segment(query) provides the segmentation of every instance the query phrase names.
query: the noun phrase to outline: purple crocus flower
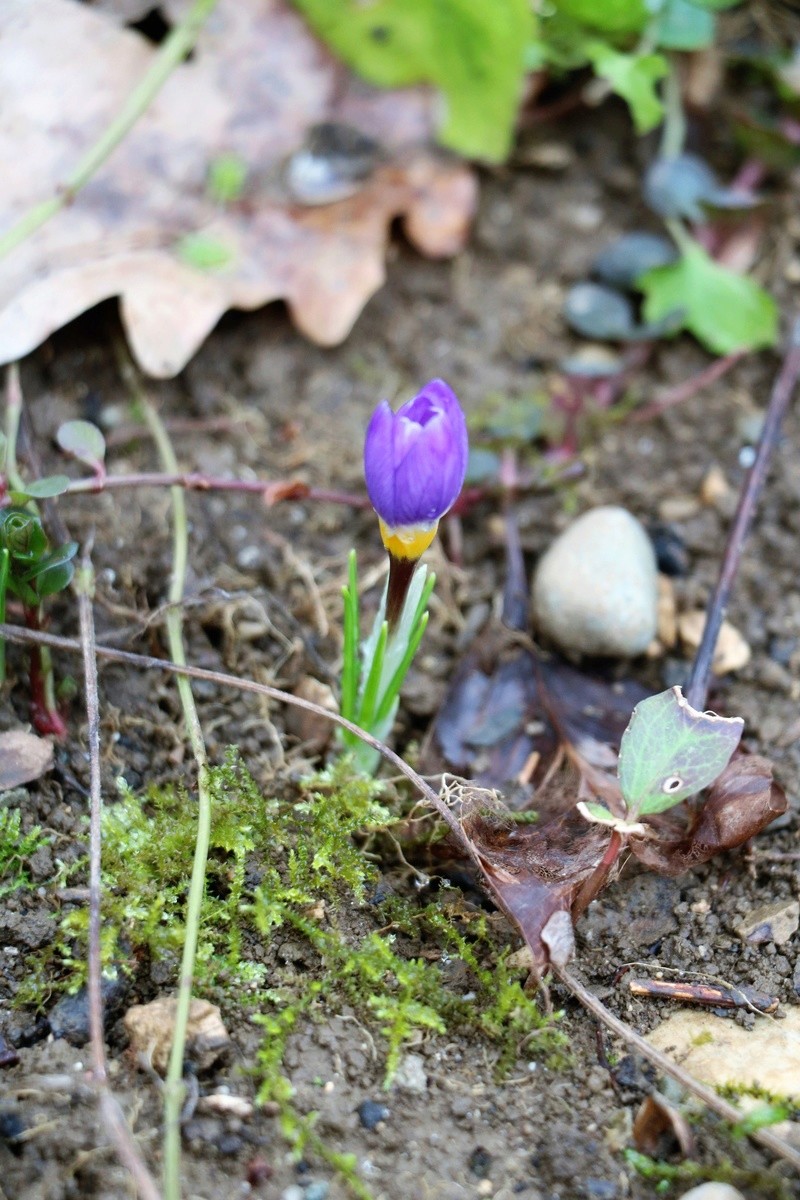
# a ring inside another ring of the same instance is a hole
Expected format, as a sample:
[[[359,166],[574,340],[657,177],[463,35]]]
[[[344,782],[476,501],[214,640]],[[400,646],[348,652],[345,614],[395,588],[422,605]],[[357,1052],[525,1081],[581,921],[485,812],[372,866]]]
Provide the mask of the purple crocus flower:
[[[364,456],[365,478],[370,499],[381,521],[384,540],[398,530],[409,535],[415,532],[434,534],[437,522],[453,505],[463,485],[468,457],[468,441],[465,417],[455,393],[444,381],[436,379],[429,382],[420,393],[394,413],[385,399],[375,410],[366,433]]]

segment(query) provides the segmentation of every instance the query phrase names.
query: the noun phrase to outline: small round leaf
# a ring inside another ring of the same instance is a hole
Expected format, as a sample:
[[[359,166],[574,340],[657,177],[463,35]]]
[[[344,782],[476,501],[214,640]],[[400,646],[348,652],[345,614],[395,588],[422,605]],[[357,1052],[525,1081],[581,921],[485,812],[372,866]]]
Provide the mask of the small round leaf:
[[[83,420],[73,420],[62,425],[57,432],[57,441],[63,451],[94,469],[98,468],[105,460],[106,446],[103,434],[94,424]]]

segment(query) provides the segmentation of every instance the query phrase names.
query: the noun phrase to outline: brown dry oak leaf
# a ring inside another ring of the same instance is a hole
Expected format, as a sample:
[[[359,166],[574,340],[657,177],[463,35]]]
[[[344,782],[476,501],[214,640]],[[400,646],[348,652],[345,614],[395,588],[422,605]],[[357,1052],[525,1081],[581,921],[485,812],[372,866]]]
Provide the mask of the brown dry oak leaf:
[[[54,331],[103,299],[119,295],[122,319],[135,357],[148,374],[166,378],[180,371],[227,308],[253,309],[282,298],[301,332],[324,346],[344,340],[367,300],[385,281],[384,261],[391,223],[399,216],[412,243],[428,256],[451,256],[464,244],[476,203],[476,181],[471,169],[432,147],[437,97],[424,87],[382,93],[351,77],[310,33],[299,16],[281,0],[219,0],[189,60],[177,68],[136,125],[72,202],[0,262],[0,362],[12,361],[31,351]],[[4,0],[0,10],[2,120],[0,124],[0,233],[55,192],[110,123],[150,65],[157,50],[136,31],[123,28],[108,15],[70,0]],[[286,169],[316,127],[345,131],[345,150],[334,140],[333,171],[347,153],[347,132],[355,130],[375,143],[374,162],[364,167],[354,194],[321,206],[298,203]],[[227,154],[246,166],[245,186],[234,202],[218,203],[208,189],[211,165]],[[201,268],[191,242],[206,250]]]

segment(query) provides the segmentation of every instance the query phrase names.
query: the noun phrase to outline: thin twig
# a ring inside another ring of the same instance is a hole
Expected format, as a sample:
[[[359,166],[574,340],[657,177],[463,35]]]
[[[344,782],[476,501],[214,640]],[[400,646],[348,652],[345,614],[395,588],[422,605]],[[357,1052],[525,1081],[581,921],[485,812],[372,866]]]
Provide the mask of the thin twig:
[[[696,1079],[615,1015],[583,984],[565,968],[552,965],[551,969],[586,1009],[595,1015],[598,1019],[662,1072],[675,1080],[687,1091],[693,1094],[709,1108],[727,1121],[735,1125],[742,1121],[743,1113],[727,1101],[723,1099],[711,1088]],[[800,1152],[768,1130],[763,1129],[749,1132],[750,1137],[775,1154],[800,1170]]]
[[[266,503],[270,504],[283,500],[308,500],[341,504],[356,508],[371,508],[369,499],[364,495],[313,487],[296,480],[247,480],[210,476],[200,472],[184,472],[177,471],[93,476],[72,481],[62,495],[93,494],[116,489],[148,487],[179,487],[187,490],[204,491],[225,491],[261,494]]]
[[[93,1081],[98,1094],[101,1119],[120,1159],[130,1172],[141,1200],[160,1200],[159,1191],[137,1147],[121,1109],[109,1088],[105,1050],[101,982],[101,880],[102,804],[100,766],[100,731],[95,633],[92,606],[94,576],[87,552],[76,576],[75,585],[79,608],[90,765],[90,847],[88,985],[90,1034]]]
[[[196,0],[185,17],[172,31],[162,44],[146,73],[129,95],[117,116],[83,156],[71,173],[51,197],[34,206],[0,239],[0,260],[40,228],[63,208],[72,203],[76,195],[92,178],[146,110],[171,74],[192,49],[206,20],[215,6],[217,0]]]
[[[705,388],[717,381],[747,356],[748,351],[738,351],[713,361],[699,372],[680,383],[657,394],[653,402],[633,411],[627,419],[631,422],[642,422],[655,418],[668,409],[691,398]]]
[[[333,723],[350,732],[375,749],[420,792],[426,801],[436,810],[462,845],[466,839],[456,816],[424,779],[395,752],[384,743],[354,723],[327,709],[278,688],[219,672],[155,657],[142,655],[103,645],[96,645],[97,658],[147,670],[159,670],[253,693],[308,711]],[[80,643],[74,639],[4,623],[0,628],[0,636],[13,643],[26,644],[40,644],[69,653],[80,652]]]
[[[688,703],[697,709],[702,709],[705,704],[716,644],[727,609],[732,589],[738,570],[744,545],[767,475],[771,459],[777,445],[782,422],[800,376],[800,317],[793,321],[788,347],[780,371],[773,387],[754,461],[745,481],[728,538],[716,586],[707,607],[705,627],[692,667],[686,692]]]

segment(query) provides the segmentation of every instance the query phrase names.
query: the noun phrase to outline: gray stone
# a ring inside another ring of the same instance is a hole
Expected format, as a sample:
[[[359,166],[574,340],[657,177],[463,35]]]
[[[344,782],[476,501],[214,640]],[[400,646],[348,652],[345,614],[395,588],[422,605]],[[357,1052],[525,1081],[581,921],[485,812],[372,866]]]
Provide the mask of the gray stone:
[[[588,511],[559,536],[538,563],[533,580],[533,608],[537,629],[569,655],[629,657],[642,653],[654,638],[657,630],[657,569],[654,551],[643,527],[630,513],[620,507],[606,506]]]
[[[753,943],[770,942],[781,945],[790,940],[797,931],[800,924],[800,903],[792,898],[763,905],[748,913],[744,920],[736,927],[736,931],[742,939]]]
[[[427,1090],[428,1082],[424,1067],[424,1060],[420,1054],[408,1053],[401,1060],[393,1080],[394,1086],[403,1091],[419,1093],[423,1093]]]

